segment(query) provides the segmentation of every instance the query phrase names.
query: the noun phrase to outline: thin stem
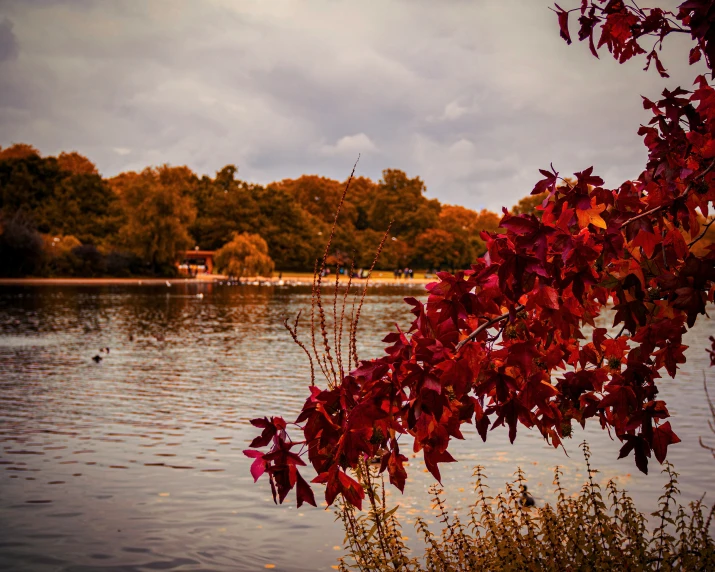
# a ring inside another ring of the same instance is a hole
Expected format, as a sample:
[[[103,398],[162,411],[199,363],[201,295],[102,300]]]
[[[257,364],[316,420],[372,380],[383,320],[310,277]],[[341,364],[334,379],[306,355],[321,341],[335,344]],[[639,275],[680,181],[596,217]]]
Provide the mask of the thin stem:
[[[710,226],[714,223],[715,223],[715,218],[714,218],[708,222],[704,227],[704,229],[702,233],[695,239],[691,241],[688,245],[689,249],[691,247],[705,236]]]
[[[492,319],[482,324],[465,338],[456,345],[455,350],[455,354],[465,345],[469,342],[474,340],[479,334],[488,328],[497,323],[508,318],[510,314],[508,311],[507,313]],[[525,306],[520,304],[514,308],[515,312],[519,312],[525,308]]]

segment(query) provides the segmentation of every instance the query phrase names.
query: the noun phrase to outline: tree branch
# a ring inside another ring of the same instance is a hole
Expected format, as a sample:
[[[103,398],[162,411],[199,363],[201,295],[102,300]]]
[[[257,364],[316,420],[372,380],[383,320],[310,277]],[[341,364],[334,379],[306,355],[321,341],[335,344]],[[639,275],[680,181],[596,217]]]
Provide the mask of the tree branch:
[[[664,209],[671,204],[662,204],[637,215],[622,223],[621,228],[622,228],[633,222]],[[676,198],[682,198],[686,197],[692,188],[693,183],[697,180],[703,178],[715,165],[715,161],[712,161],[704,171],[690,182],[681,196]]]
[[[710,226],[715,222],[715,218],[711,219],[705,226],[704,224],[704,229],[702,233],[688,244],[688,247],[692,247],[695,243],[702,239],[706,234]]]
[[[509,317],[509,311],[507,313],[492,319],[482,324],[476,329],[466,338],[458,343],[455,348],[455,353],[459,352],[460,349],[469,342],[474,340],[479,334],[493,325]],[[513,309],[517,312],[524,310],[525,306],[520,304]]]

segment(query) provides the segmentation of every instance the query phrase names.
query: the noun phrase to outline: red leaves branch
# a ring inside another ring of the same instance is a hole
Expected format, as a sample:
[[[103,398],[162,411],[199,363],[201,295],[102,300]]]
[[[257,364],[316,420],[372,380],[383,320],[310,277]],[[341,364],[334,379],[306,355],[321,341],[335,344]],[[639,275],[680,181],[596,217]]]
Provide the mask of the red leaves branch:
[[[402,437],[411,438],[414,452],[422,451],[427,469],[440,480],[439,463],[455,461],[448,451],[451,439],[462,439],[461,425],[474,423],[483,441],[495,427],[505,425],[513,442],[519,425],[536,429],[556,448],[570,435],[573,421],[585,425],[592,417],[622,440],[620,458],[633,454],[637,468],[646,473],[650,456],[663,463],[668,446],[680,442],[669,423],[666,405],[657,399],[657,382],[665,372],[673,378],[685,358],[682,336],[715,296],[715,247],[691,251],[715,197],[715,92],[701,76],[694,91],[665,90],[660,102],[644,101],[654,118],[640,130],[650,154],[646,168],[638,178],[611,190],[588,168],[564,185],[552,165],[532,191],[549,195],[534,215],[503,215],[500,234],[483,234],[488,252],[465,271],[438,274],[438,281],[428,285],[428,303],[406,298],[415,317],[409,332],[388,334],[384,357],[358,363],[352,371],[335,379],[325,391],[313,386],[296,423],[303,440],[291,442],[283,418],[253,420],[262,431],[245,454],[254,459],[251,470],[255,480],[267,473],[277,503],[295,487],[298,503],[316,504],[310,486],[298,472],[305,454],[318,475],[312,482],[325,485],[325,499],[330,504],[340,495],[349,503],[360,507],[364,496],[362,478],[369,463],[378,463],[394,485],[404,490],[407,458],[400,450]],[[683,3],[677,13],[631,7],[620,1],[582,1],[579,40],[588,38],[595,55],[594,29],[602,27],[598,47],[605,45],[620,62],[645,52],[637,42],[646,35],[660,43],[671,32],[689,31],[697,44],[692,60],[702,52],[710,65],[710,24],[706,16],[715,3],[696,0]],[[615,311],[614,326],[623,325],[619,334],[609,338],[606,328],[595,328],[595,319],[612,305]],[[569,43],[568,12],[556,5],[560,34]],[[592,340],[585,343],[583,327],[593,327]],[[646,56],[664,73],[654,51]],[[715,364],[715,339],[710,357]]]

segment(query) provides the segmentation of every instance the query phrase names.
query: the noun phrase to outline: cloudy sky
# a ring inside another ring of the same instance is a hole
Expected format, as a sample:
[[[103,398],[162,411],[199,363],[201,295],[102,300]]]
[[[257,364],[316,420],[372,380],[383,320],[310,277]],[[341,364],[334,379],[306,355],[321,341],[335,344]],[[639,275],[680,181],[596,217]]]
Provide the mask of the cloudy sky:
[[[696,70],[687,67],[687,39],[676,38],[666,45],[664,60],[673,78],[663,81],[652,71],[645,73],[641,60],[620,66],[604,53],[600,61],[592,57],[585,43],[568,46],[559,38],[556,20],[547,0],[393,1],[350,0],[194,0],[101,1],[83,0],[0,0],[0,147],[23,141],[37,146],[44,155],[72,149],[89,156],[105,176],[158,164],[187,165],[198,173],[212,174],[227,163],[238,164],[241,179],[262,183],[303,174],[318,174],[344,180],[360,152],[359,174],[378,179],[384,168],[398,168],[425,180],[429,197],[474,208],[510,206],[528,193],[539,176],[537,169],[551,163],[564,174],[593,165],[611,186],[640,173],[647,155],[636,130],[647,119],[639,93],[655,99],[665,86],[691,85]],[[579,2],[563,0],[561,6],[575,7]]]

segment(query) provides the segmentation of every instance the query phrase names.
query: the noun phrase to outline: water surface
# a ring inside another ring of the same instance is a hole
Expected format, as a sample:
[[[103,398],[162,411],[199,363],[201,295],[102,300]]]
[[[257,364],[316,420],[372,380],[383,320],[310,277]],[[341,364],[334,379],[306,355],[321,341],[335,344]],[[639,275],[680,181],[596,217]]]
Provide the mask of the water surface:
[[[0,287],[0,532],[0,570],[257,570],[273,563],[276,570],[329,570],[335,565],[343,535],[330,510],[273,504],[267,480],[254,485],[243,452],[256,432],[247,420],[265,414],[283,414],[293,419],[306,397],[310,371],[304,355],[285,332],[282,320],[310,307],[309,287],[263,287],[189,284],[170,286],[58,286]],[[565,452],[547,447],[538,434],[520,428],[516,443],[511,446],[504,430],[496,429],[484,445],[473,430],[453,450],[460,462],[443,467],[443,481],[453,508],[459,511],[471,501],[470,475],[473,464],[484,465],[495,490],[521,465],[539,502],[551,500],[552,469],[556,463],[565,467],[567,484],[577,490],[585,475],[577,443],[588,437],[601,478],[614,478],[631,492],[641,510],[653,511],[663,481],[653,460],[651,475],[639,475],[631,459],[616,461],[619,445],[595,427],[576,432]],[[684,442],[670,449],[669,458],[680,472],[684,501],[699,498],[711,485],[715,460],[697,444],[699,435],[708,436],[708,412],[702,387],[703,374],[712,377],[704,349],[713,324],[705,318],[687,335],[688,363],[675,380],[662,379],[661,392],[673,416],[672,425]],[[379,355],[382,336],[396,324],[409,325],[409,308],[402,300],[406,295],[423,297],[422,286],[371,288],[361,320],[361,358]],[[424,493],[432,482],[418,456],[410,460],[407,494],[390,493],[391,502],[401,502],[408,526],[418,514],[430,518],[429,501]]]

